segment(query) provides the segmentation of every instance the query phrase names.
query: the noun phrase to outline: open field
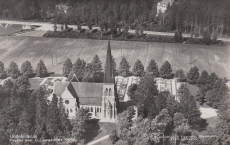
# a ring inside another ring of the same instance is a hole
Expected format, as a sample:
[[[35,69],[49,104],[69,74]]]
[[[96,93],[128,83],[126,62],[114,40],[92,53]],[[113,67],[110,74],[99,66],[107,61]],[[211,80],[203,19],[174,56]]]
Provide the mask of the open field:
[[[167,59],[170,62],[174,71],[180,68],[187,72],[192,66],[196,65],[200,70],[200,71],[205,70],[209,72],[213,72],[217,73],[220,77],[226,77],[230,78],[230,62],[229,58],[230,54],[230,45],[221,46],[191,45],[187,44],[167,43],[136,42],[126,41],[111,41],[112,54],[116,62],[118,67],[121,59],[121,55],[125,56],[128,60],[131,66],[133,66],[136,60],[140,59],[145,66],[146,67],[151,59],[154,59],[160,67]],[[50,72],[55,72],[57,75],[62,73],[62,62],[68,58],[70,58],[74,63],[79,57],[90,63],[94,57],[97,53],[104,66],[105,62],[105,59],[108,42],[109,41],[103,40],[75,39],[65,38],[52,38],[30,37],[22,37],[12,36],[10,37],[6,37],[0,38],[0,61],[4,62],[6,69],[11,61],[15,61],[19,66],[27,60],[31,62],[34,68],[40,59],[44,60],[47,67]],[[53,66],[52,63],[52,57],[53,59]],[[191,64],[189,63],[194,62]]]

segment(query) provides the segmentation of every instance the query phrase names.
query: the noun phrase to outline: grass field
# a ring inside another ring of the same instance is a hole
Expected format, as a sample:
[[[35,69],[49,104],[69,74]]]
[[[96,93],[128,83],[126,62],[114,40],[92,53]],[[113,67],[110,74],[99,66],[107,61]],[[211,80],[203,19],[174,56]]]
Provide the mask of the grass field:
[[[0,24],[0,36],[3,35],[10,34],[21,31],[22,27],[22,25],[14,24],[10,25],[6,24]]]
[[[146,67],[151,59],[154,59],[160,67],[167,59],[170,62],[174,71],[181,68],[186,72],[193,66],[195,65],[201,70],[199,71],[206,70],[209,72],[213,72],[217,73],[220,77],[226,77],[230,78],[229,68],[230,70],[230,62],[229,58],[230,54],[230,45],[218,46],[195,45],[171,43],[136,42],[126,41],[111,41],[112,54],[114,57],[118,67],[121,59],[121,55],[125,56],[128,60],[131,66],[133,66],[136,60],[140,59],[145,66]],[[28,37],[22,37],[12,36],[10,37],[6,37],[0,38],[0,61],[4,62],[6,69],[11,61],[15,61],[20,67],[22,63],[28,60],[31,62],[34,68],[40,59],[44,60],[47,67],[50,72],[55,72],[57,75],[62,73],[62,62],[68,58],[70,58],[74,63],[79,57],[87,62],[91,62],[94,57],[97,53],[104,66],[105,63],[107,46],[108,42],[105,40],[73,39],[67,38],[50,38]],[[121,48],[124,48],[122,53]],[[53,59],[53,66],[52,63],[52,57]],[[181,51],[183,46],[183,52]],[[195,62],[191,64],[191,62]]]

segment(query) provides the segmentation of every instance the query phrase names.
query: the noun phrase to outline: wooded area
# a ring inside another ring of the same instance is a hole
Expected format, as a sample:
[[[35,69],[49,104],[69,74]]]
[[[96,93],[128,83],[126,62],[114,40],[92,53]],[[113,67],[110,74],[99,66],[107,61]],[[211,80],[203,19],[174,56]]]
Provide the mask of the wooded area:
[[[128,0],[124,1],[120,0],[113,1],[101,0],[33,0],[2,0],[0,3],[0,14],[1,18],[19,19],[28,20],[32,19],[49,21],[53,21],[55,23],[66,24],[86,25],[90,27],[94,25],[102,27],[106,31],[109,29],[120,29],[128,26],[132,29],[162,31],[173,31],[177,30],[186,33],[201,34],[204,29],[209,29],[212,34],[217,33],[221,35],[230,33],[230,2],[227,0],[192,0],[194,1],[186,0],[179,0],[170,6],[169,4],[165,13],[160,13],[156,18],[157,10],[157,4],[158,0],[144,0],[140,1],[136,0]]]

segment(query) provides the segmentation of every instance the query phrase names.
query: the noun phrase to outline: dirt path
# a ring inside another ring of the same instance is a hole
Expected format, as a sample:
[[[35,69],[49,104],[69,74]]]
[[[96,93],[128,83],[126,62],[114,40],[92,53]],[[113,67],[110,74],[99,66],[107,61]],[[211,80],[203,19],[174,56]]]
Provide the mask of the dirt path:
[[[93,145],[108,138],[109,138],[109,135],[107,135],[103,137],[89,143],[86,145]]]

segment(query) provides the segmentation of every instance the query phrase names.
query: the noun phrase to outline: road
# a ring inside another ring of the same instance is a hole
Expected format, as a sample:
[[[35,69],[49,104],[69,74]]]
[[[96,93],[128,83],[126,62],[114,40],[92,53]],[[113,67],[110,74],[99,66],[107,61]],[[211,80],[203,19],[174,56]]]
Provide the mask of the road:
[[[30,22],[24,21],[14,21],[4,20],[0,20],[0,24],[20,24],[26,26],[31,26],[29,25],[36,26],[41,26],[36,29],[36,30],[47,31],[53,31],[54,27],[53,29],[53,24],[50,22],[32,22],[28,21]],[[147,31],[144,31],[144,33],[148,34],[157,35],[170,36],[174,36],[174,33],[166,32]],[[230,42],[230,38],[219,38],[219,40],[226,41]],[[68,27],[72,28],[77,29],[77,26],[75,25],[68,25]],[[190,37],[190,34],[183,34],[183,37]],[[135,31],[136,30],[129,30],[129,33],[133,33],[134,35]],[[83,29],[88,29],[88,27],[86,26],[82,26]],[[100,30],[100,27],[93,27],[93,29],[97,29]],[[61,25],[59,24],[57,26],[60,30]]]

